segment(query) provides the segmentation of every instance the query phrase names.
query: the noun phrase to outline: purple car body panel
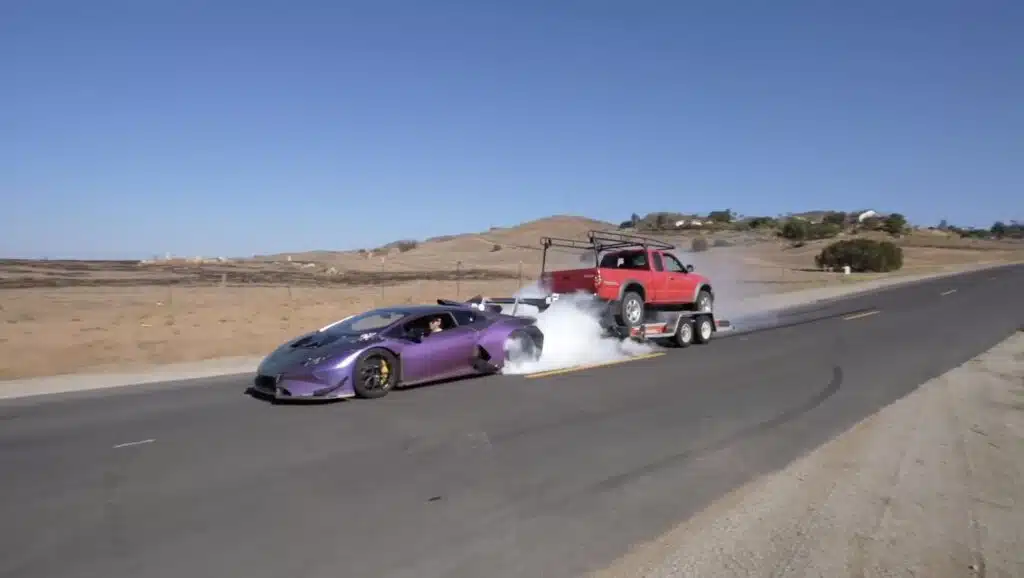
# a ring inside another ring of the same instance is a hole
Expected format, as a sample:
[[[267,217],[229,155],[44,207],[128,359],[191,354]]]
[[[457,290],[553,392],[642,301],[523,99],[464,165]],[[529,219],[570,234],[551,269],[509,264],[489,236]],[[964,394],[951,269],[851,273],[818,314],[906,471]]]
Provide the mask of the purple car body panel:
[[[252,388],[255,392],[281,399],[318,400],[354,397],[357,361],[367,350],[379,348],[392,352],[399,361],[399,387],[497,371],[504,363],[506,342],[514,331],[534,325],[534,319],[478,310],[469,305],[440,304],[382,308],[368,311],[290,340],[276,349],[261,362]],[[411,338],[404,329],[410,322],[438,314],[447,315],[453,327],[418,340]],[[368,319],[377,322],[366,329],[358,324]],[[489,364],[480,365],[481,358],[487,359]]]

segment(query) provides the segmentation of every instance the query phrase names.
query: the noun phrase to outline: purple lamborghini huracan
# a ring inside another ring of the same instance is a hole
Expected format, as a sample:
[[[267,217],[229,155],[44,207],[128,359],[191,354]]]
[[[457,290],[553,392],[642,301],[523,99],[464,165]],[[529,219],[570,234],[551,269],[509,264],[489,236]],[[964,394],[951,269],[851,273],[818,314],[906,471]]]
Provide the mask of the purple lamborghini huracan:
[[[353,397],[378,398],[398,387],[464,376],[497,373],[508,359],[537,359],[543,349],[543,335],[531,317],[519,317],[455,302],[439,300],[437,305],[400,306],[375,309],[349,317],[285,343],[260,362],[251,392],[281,400],[321,400]]]

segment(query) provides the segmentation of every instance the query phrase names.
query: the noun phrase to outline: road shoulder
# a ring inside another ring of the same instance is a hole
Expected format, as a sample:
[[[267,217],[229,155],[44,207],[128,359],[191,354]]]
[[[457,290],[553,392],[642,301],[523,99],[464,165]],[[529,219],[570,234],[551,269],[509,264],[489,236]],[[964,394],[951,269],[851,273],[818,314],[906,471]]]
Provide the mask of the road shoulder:
[[[608,568],[593,574],[594,578],[701,576],[879,576],[901,574],[924,576],[1024,576],[1024,537],[1019,530],[1024,508],[1024,334],[1019,331],[993,349],[931,381],[781,471],[739,488],[662,537],[639,547]]]

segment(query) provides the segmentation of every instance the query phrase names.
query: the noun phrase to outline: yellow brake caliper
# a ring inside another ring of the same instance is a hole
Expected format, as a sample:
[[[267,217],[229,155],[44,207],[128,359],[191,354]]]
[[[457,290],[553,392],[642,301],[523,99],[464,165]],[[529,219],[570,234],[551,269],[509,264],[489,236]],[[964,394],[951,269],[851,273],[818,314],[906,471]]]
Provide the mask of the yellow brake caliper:
[[[389,374],[390,370],[389,365],[387,361],[382,359],[381,362],[380,375],[381,373],[381,386],[387,383],[389,379]]]

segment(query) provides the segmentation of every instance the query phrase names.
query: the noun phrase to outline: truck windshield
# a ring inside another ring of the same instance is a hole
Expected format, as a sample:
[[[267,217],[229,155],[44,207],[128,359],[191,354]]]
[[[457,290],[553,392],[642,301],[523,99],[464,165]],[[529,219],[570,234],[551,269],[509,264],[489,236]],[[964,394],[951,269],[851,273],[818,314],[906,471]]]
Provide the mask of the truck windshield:
[[[646,251],[625,251],[607,254],[602,257],[600,264],[600,268],[627,269],[639,269],[644,270],[648,269],[648,261]]]

